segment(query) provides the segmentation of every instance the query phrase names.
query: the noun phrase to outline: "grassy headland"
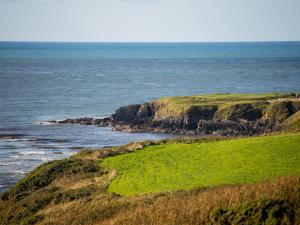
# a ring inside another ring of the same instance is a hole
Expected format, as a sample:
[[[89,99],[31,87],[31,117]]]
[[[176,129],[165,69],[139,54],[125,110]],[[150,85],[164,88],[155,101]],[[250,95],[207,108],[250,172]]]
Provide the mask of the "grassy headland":
[[[155,142],[148,141],[129,144],[124,146],[93,151],[83,151],[68,159],[58,160],[44,164],[29,174],[8,192],[1,196],[0,205],[0,225],[21,224],[60,225],[125,224],[154,224],[158,225],[167,224],[180,224],[184,225],[203,224],[294,224],[300,223],[300,180],[299,175],[300,133],[282,135],[239,139],[210,138],[171,140],[166,140]],[[110,192],[117,192],[123,195],[135,195],[130,197],[122,196]],[[142,195],[146,192],[157,192],[153,194]]]
[[[155,132],[178,133],[193,134],[227,136],[246,136],[285,131],[300,131],[299,121],[300,101],[300,95],[295,93],[268,93],[266,94],[217,94],[193,96],[167,97],[142,104],[134,104],[121,107],[116,110],[110,117],[101,119],[93,118],[84,118],[68,119],[61,121],[53,121],[59,123],[65,123],[103,126],[110,126],[115,130],[119,130],[129,132]]]
[[[298,94],[287,94],[269,93],[267,94],[219,94],[192,96],[172,97],[168,97],[160,99],[147,103],[130,105],[118,108],[111,118],[110,124],[114,129],[131,132],[144,132],[148,131],[155,132],[188,133],[207,135],[238,136],[245,136],[276,132],[286,130],[299,131],[300,127],[295,121],[299,121],[299,117],[291,118],[295,114],[300,111],[300,99]]]
[[[162,114],[167,112],[177,114],[177,115],[186,113],[190,108],[194,107],[209,106],[213,106],[220,107],[223,109],[227,108],[226,112],[231,110],[228,109],[234,110],[231,107],[235,105],[249,104],[253,104],[257,108],[263,108],[270,104],[273,101],[279,101],[290,100],[295,99],[293,95],[287,93],[281,94],[283,93],[263,93],[261,94],[212,94],[206,95],[184,96],[179,96],[167,97],[153,101],[154,103],[159,105],[163,105],[164,107],[160,109]]]
[[[219,120],[233,120],[233,121],[242,119],[251,121],[254,120],[261,119],[279,123],[283,122],[291,115],[300,110],[300,99],[295,97],[293,94],[268,93],[264,94],[217,94],[193,96],[173,97],[168,97],[160,99],[154,101],[154,103],[160,106],[156,116],[159,118],[164,117],[175,117],[181,115],[181,116],[198,114],[198,117],[202,119]],[[205,112],[212,110],[212,115],[206,115],[206,116],[211,118],[205,118]]]

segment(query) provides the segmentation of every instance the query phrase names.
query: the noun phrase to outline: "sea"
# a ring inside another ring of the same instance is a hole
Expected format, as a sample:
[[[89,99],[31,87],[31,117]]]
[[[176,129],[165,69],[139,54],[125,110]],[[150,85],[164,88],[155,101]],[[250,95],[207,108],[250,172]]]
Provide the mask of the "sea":
[[[118,107],[134,103],[142,103],[165,96],[184,95],[193,95],[215,93],[249,93],[272,92],[300,92],[300,42],[198,43],[54,43],[32,42],[0,42],[0,192],[6,191],[29,172],[39,165],[48,161],[68,157],[84,148],[94,149],[107,146],[115,146],[134,141],[149,139],[154,140],[174,137],[170,135],[164,134],[142,133],[132,134],[113,131],[109,128],[102,128],[91,126],[46,124],[45,121],[81,117],[106,117],[115,111]]]

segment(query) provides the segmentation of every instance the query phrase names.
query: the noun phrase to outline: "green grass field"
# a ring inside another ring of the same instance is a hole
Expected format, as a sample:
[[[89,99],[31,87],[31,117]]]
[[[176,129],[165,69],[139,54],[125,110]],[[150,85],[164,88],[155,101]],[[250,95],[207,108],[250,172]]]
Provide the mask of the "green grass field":
[[[251,112],[258,116],[257,119],[261,117],[281,123],[295,112],[300,110],[300,102],[298,98],[296,98],[294,94],[282,93],[264,93],[260,94],[214,94],[206,95],[165,97],[160,99],[155,100],[152,102],[158,110],[155,113],[155,119],[159,120],[165,118],[180,118],[188,115],[192,115],[194,116],[204,112],[211,112],[211,119],[222,120],[230,120],[234,118],[245,114]],[[299,129],[293,125],[291,130],[288,123],[285,128],[293,132]]]
[[[126,196],[154,192],[158,192],[187,189],[225,184],[247,183],[289,175],[300,175],[300,133],[295,134],[281,135],[210,142],[183,144],[185,143],[175,143],[160,145],[154,145],[148,146],[141,150],[126,154],[107,158],[102,161],[101,165],[111,169],[113,168],[117,170],[118,175],[110,184],[108,190]]]

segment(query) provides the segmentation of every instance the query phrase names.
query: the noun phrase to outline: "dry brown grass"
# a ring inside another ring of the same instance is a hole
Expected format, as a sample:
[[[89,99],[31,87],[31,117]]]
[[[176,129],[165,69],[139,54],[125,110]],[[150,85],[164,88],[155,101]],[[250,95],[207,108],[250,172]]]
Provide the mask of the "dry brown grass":
[[[88,175],[90,174],[83,174],[67,176],[62,177],[55,180],[51,185],[58,188],[62,191],[72,190],[79,189],[89,186],[93,185],[99,188],[106,188],[109,181],[113,179],[117,174],[116,170],[111,170],[106,173],[102,174],[96,174],[93,176]]]
[[[293,202],[299,197],[300,185],[300,177],[290,177],[288,178],[280,178],[274,181],[262,182],[253,184],[229,186],[221,186],[212,188],[187,191],[183,191],[126,198],[106,194],[100,195],[90,199],[84,199],[68,203],[63,203],[56,205],[51,205],[39,213],[46,219],[38,224],[48,225],[52,224],[61,225],[82,224],[89,225],[93,224],[106,225],[153,225],[172,224],[185,225],[206,224],[213,223],[210,219],[210,215],[213,209],[220,208],[230,208],[237,209],[250,202],[254,202],[263,199],[280,199]],[[295,222],[300,224],[299,213],[299,207]]]
[[[145,195],[130,197],[123,197],[118,195],[107,193],[106,188],[111,180],[116,176],[116,171],[107,171],[103,170],[84,172],[84,168],[93,168],[92,165],[105,157],[134,151],[148,145],[173,142],[196,142],[219,140],[220,139],[203,139],[165,140],[157,142],[146,142],[130,144],[118,148],[104,149],[97,151],[84,151],[68,160],[52,163],[63,168],[69,168],[68,171],[77,171],[72,173],[64,171],[57,173],[57,169],[49,173],[52,164],[42,166],[36,170],[37,178],[43,179],[45,171],[54,179],[49,185],[36,187],[28,181],[20,193],[17,189],[0,198],[0,225],[25,224],[56,225],[134,225],[166,225],[227,224],[211,220],[212,212],[217,209],[232,209],[240,213],[248,203],[254,205],[264,199],[280,201],[293,205],[292,209],[295,214],[291,216],[293,222],[285,215],[288,224],[300,224],[300,177],[279,178],[273,181],[268,181],[244,185],[231,185],[202,189]],[[256,210],[261,210],[259,205]],[[77,163],[76,159],[82,160]],[[256,224],[251,222],[247,224]]]

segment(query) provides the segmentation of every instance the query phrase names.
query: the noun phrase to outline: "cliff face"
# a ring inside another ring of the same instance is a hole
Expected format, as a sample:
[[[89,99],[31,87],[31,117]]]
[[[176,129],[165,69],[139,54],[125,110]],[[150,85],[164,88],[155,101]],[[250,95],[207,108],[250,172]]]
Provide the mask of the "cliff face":
[[[112,127],[114,130],[130,132],[158,132],[175,133],[231,136],[260,134],[283,130],[294,131],[300,130],[299,123],[299,116],[294,116],[299,114],[300,108],[300,99],[298,94],[217,94],[213,95],[194,96],[180,97],[169,97],[142,104],[134,104],[121,107],[114,112],[109,118],[99,119],[88,118],[70,119],[58,122],[61,123],[75,123],[87,125],[108,126]]]
[[[300,110],[300,98],[293,94],[280,94],[254,95],[214,95],[190,97],[173,97],[157,100],[149,103],[130,105],[119,108],[111,118],[111,126],[116,130],[131,132],[158,132],[185,133],[209,135],[249,135],[265,133],[275,131],[280,131],[289,118]]]

